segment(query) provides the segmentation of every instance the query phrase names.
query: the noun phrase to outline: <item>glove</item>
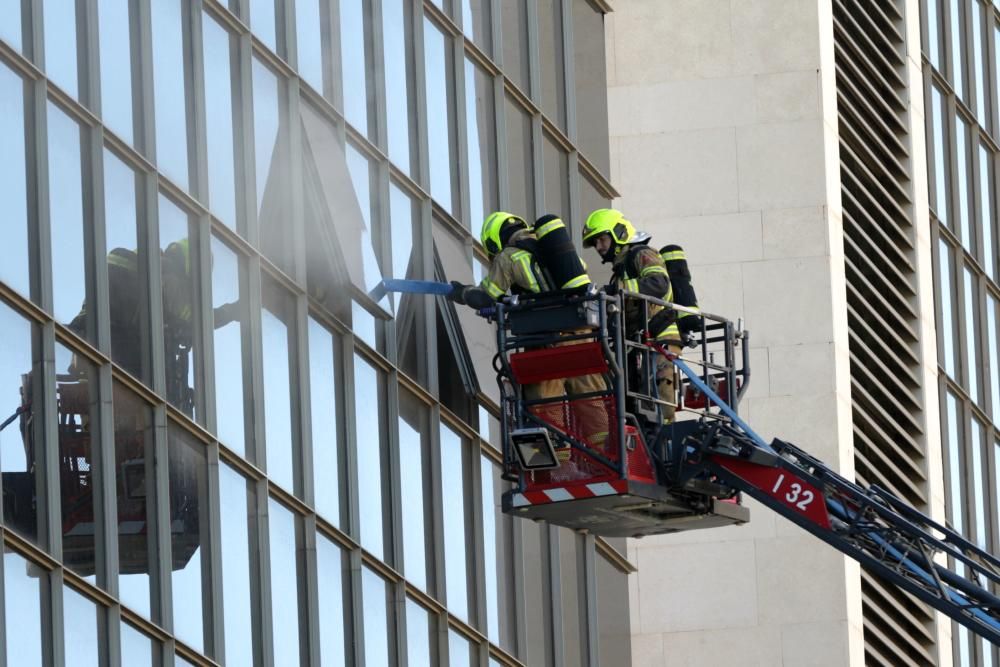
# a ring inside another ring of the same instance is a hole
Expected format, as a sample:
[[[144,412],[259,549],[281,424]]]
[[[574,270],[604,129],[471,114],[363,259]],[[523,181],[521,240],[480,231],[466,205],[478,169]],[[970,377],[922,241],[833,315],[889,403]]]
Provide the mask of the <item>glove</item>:
[[[452,280],[450,283],[453,289],[445,296],[448,300],[458,304],[465,305],[466,303],[464,294],[465,290],[468,286],[458,281]]]

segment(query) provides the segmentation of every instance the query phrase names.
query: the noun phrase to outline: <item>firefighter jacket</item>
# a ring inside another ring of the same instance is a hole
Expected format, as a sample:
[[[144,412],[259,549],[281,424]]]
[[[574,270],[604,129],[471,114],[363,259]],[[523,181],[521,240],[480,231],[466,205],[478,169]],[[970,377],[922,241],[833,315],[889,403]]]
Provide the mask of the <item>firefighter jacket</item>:
[[[643,243],[629,245],[619,251],[613,262],[613,279],[619,287],[627,292],[645,295],[669,302],[673,301],[673,291],[665,263],[657,251]],[[648,328],[648,323],[643,321],[642,303],[638,300],[626,300],[625,308],[626,326],[629,333]],[[660,341],[679,341],[681,337],[676,322],[670,322],[666,327],[654,327],[661,330],[650,332]],[[648,315],[651,322],[663,306],[650,304],[648,308]]]
[[[536,238],[530,231],[523,229],[512,234],[506,246],[492,259],[487,275],[478,286],[488,293],[494,300],[499,299],[507,293],[538,293],[551,290],[548,278],[531,251],[519,246],[519,241],[524,246],[526,241],[532,241]]]

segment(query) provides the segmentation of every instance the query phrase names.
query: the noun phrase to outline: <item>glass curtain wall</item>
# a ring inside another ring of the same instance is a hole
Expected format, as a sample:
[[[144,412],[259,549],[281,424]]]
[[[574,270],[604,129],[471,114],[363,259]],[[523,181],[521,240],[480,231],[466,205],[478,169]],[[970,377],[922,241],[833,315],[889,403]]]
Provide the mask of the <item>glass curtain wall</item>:
[[[504,516],[490,329],[447,301],[416,295],[379,297],[371,291],[384,278],[479,280],[486,260],[477,236],[484,215],[501,207],[531,218],[555,212],[577,229],[585,214],[610,202],[602,10],[587,0],[338,0],[77,1],[69,12],[54,0],[0,3],[0,192],[5,249],[0,268],[0,439],[3,626],[0,645],[8,665],[382,664],[601,664],[601,619],[627,618],[626,562],[609,544]],[[597,586],[598,564],[619,574],[615,584]],[[981,200],[969,195],[970,216]]]
[[[982,548],[994,553],[1000,552],[1000,341],[997,330],[1000,293],[998,242],[997,162],[1000,146],[1000,5],[982,0],[923,0],[921,10],[924,65],[929,194],[935,239],[935,272],[939,367],[947,517],[953,526]],[[956,665],[1000,665],[998,649],[955,624],[953,628],[953,655]]]

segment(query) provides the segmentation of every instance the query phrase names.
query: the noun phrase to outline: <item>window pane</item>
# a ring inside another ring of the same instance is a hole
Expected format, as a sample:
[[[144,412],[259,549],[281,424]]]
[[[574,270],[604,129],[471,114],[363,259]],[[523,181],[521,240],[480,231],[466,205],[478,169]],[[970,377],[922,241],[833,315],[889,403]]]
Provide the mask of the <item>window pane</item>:
[[[958,199],[958,227],[957,232],[963,245],[969,252],[974,254],[974,243],[973,232],[970,227],[970,192],[971,182],[969,178],[969,161],[968,146],[969,126],[961,118],[956,116],[955,122],[956,134],[956,181],[955,185]]]
[[[427,590],[427,564],[425,536],[429,534],[424,507],[424,498],[431,497],[426,482],[428,476],[423,463],[429,459],[426,440],[429,422],[426,408],[408,392],[400,392],[399,442],[400,494],[403,499],[401,528],[403,541],[404,574],[408,580],[423,590]]]
[[[941,240],[939,246],[939,264],[941,287],[940,291],[941,299],[941,321],[938,330],[941,334],[943,357],[943,366],[946,373],[951,377],[955,378],[955,351],[954,332],[955,322],[952,304],[953,296],[953,279],[951,265],[951,250],[945,241]]]
[[[254,485],[229,466],[219,465],[220,477],[222,587],[224,618],[225,650],[227,665],[251,665],[254,661],[256,639],[253,632],[253,611],[256,607],[253,601],[252,590],[251,550],[256,551],[256,521]]]
[[[449,663],[450,667],[465,667],[469,665],[473,665],[477,663],[475,653],[470,642],[461,635],[453,630],[448,630],[449,650]]]
[[[271,609],[274,655],[274,664],[298,662],[294,659],[299,653],[299,623],[297,535],[299,531],[299,522],[296,515],[274,500],[269,498],[270,559],[271,563]]]
[[[150,383],[150,334],[148,312],[147,253],[138,241],[137,190],[137,174],[112,152],[104,149],[104,202],[112,359],[135,377]]]
[[[24,295],[29,295],[29,264],[27,190],[25,163],[26,155],[24,92],[25,82],[0,62],[0,154],[8,158],[0,162],[0,201],[4,201],[4,215],[0,217],[0,230],[6,247],[11,250],[0,264],[0,279]]]
[[[465,91],[468,152],[467,159],[470,209],[465,217],[470,232],[478,238],[480,227],[487,214],[498,208],[497,185],[496,123],[493,78],[467,58],[465,62]]]
[[[364,289],[370,292],[382,279],[383,275],[376,251],[376,244],[373,232],[373,215],[375,207],[372,190],[372,166],[366,156],[349,143],[346,148],[346,158],[348,169],[361,212],[364,226],[361,241],[362,264],[364,276]],[[384,299],[381,303],[388,309],[388,300]]]
[[[152,618],[150,605],[151,587],[155,582],[156,554],[155,540],[151,543],[149,538],[156,535],[155,525],[155,460],[152,427],[152,411],[149,405],[122,385],[115,383],[113,399],[116,484],[117,496],[119,575],[119,597],[123,604],[147,618]]]
[[[160,170],[181,187],[187,189],[189,185],[188,165],[187,88],[185,84],[184,5],[180,0],[157,0],[151,5],[152,17],[154,93],[157,164]]]
[[[498,506],[499,490],[495,484],[499,472],[490,459],[481,456],[481,499],[484,542],[483,547],[485,566],[486,633],[491,642],[500,644],[498,582],[504,580],[498,566],[498,546],[503,543],[503,536],[498,534]]]
[[[325,23],[322,14],[320,0],[296,0],[295,4],[296,18],[296,37],[298,52],[297,68],[302,78],[318,92],[323,94],[323,54],[322,29]]]
[[[334,543],[322,536],[317,536],[319,630],[321,661],[324,667],[343,667],[347,664],[346,655],[349,648],[345,641],[345,605],[349,604],[345,600],[344,591],[345,562],[343,552]]]
[[[97,7],[100,37],[101,113],[105,125],[111,129],[129,144],[133,144],[133,120],[132,67],[125,65],[133,62],[132,49],[130,6],[129,0],[99,0]]]
[[[544,143],[545,208],[546,212],[563,217],[568,217],[569,209],[569,178],[568,155],[550,138],[546,135]]]
[[[584,155],[604,174],[611,175],[611,161],[608,137],[608,93],[607,58],[604,52],[604,13],[596,9],[588,2],[573,2],[573,52],[576,95],[576,116],[577,142]]]
[[[394,183],[390,183],[389,193],[390,223],[390,237],[392,257],[392,276],[396,278],[413,279],[422,279],[424,275],[421,259],[420,227],[419,210],[411,198]],[[421,294],[392,294],[396,315],[397,363],[403,372],[422,383],[426,383],[427,377],[425,324],[426,320],[424,308],[428,298]]]
[[[200,383],[196,381],[196,371],[200,362],[200,352],[195,345],[197,341],[195,319],[200,313],[197,280],[197,252],[196,229],[186,213],[161,194],[159,198],[159,225],[161,260],[162,305],[167,399],[184,414],[201,420],[203,415],[196,415],[197,394],[200,390]]]
[[[986,127],[988,123],[986,97],[986,72],[984,66],[984,47],[983,30],[985,22],[985,7],[979,2],[970,4],[970,9],[972,16],[973,72],[976,95],[976,115],[981,126]]]
[[[50,101],[47,105],[48,124],[49,197],[53,275],[53,313],[57,321],[68,325],[81,336],[93,338],[92,309],[85,308],[88,300],[85,261],[85,242],[83,200],[83,179],[81,159],[81,126]]]
[[[276,13],[274,0],[250,0],[250,23],[252,31],[273,51],[277,53],[276,30]]]
[[[506,99],[506,118],[508,173],[510,189],[509,209],[530,219],[536,218],[534,183],[534,167],[533,163],[531,119],[510,97]]]
[[[121,643],[122,665],[136,666],[153,665],[153,640],[128,623],[122,622],[120,635]]]
[[[987,527],[987,515],[988,509],[986,503],[984,479],[984,458],[982,449],[985,444],[984,426],[977,419],[973,418],[970,425],[971,435],[971,441],[969,447],[971,454],[972,480],[972,503],[974,518],[972,522],[975,529],[971,536],[971,541],[983,548],[987,547],[988,542]]]
[[[63,586],[64,633],[64,644],[67,654],[67,664],[71,663],[76,667],[99,667],[99,639],[100,615],[104,613],[104,609],[68,586]]]
[[[369,667],[388,667],[390,661],[388,641],[389,631],[388,615],[390,610],[391,598],[388,586],[384,579],[363,565],[362,570],[362,586],[365,665]]]
[[[503,0],[501,4],[502,20],[502,35],[504,71],[523,92],[530,95],[529,84],[528,30],[528,12],[525,0]]]
[[[57,0],[43,0],[43,16],[46,74],[56,84],[74,98],[78,97],[78,71],[77,16],[76,8],[83,5],[70,4]]]
[[[96,583],[96,527],[94,513],[94,489],[101,489],[100,475],[95,473],[95,462],[91,432],[97,416],[91,414],[91,406],[97,403],[95,367],[81,357],[77,357],[61,344],[56,343],[56,383],[58,414],[58,431],[63,562],[69,567],[92,583]]]
[[[442,425],[440,432],[441,446],[441,482],[442,506],[447,509],[443,513],[443,521],[446,597],[448,607],[451,612],[462,619],[468,619],[469,600],[466,537],[467,516],[465,485],[465,444],[461,438],[448,428]]]
[[[382,0],[386,103],[388,152],[389,158],[405,173],[411,173],[411,151],[410,153],[413,114],[410,106],[408,64],[412,60],[410,56],[411,50],[408,27],[411,23],[410,12],[411,3],[404,0]]]
[[[6,527],[33,542],[39,540],[35,500],[44,494],[40,479],[36,479],[36,453],[42,445],[39,426],[45,422],[33,409],[35,389],[33,360],[37,355],[32,352],[37,343],[33,325],[5,304],[0,303],[0,340],[4,341],[0,349],[0,381],[3,395],[13,400],[20,400],[18,424],[0,431],[0,469],[2,473],[3,497],[3,521]]]
[[[435,664],[432,658],[432,648],[435,644],[435,638],[431,631],[432,623],[429,612],[423,607],[410,599],[406,599],[406,607],[407,657],[409,665],[430,665]]]
[[[430,191],[433,198],[448,212],[458,213],[457,163],[455,154],[454,75],[454,57],[451,40],[444,35],[433,22],[425,18],[424,23],[426,94],[427,106],[426,110],[428,145],[434,149],[429,151]]]
[[[980,402],[978,371],[978,366],[981,359],[977,343],[978,338],[977,334],[979,325],[979,305],[972,272],[968,268],[964,268],[964,275],[965,337],[967,363],[967,384],[970,395],[974,401]]]
[[[963,487],[962,481],[965,477],[962,460],[961,451],[962,447],[960,413],[958,399],[948,391],[946,399],[946,422],[947,434],[946,445],[948,458],[949,492],[948,502],[952,527],[960,534],[964,534]]]
[[[463,0],[463,28],[466,36],[474,41],[488,56],[492,51],[492,35],[490,9],[490,0]]]
[[[559,0],[539,0],[537,5],[539,38],[538,36],[542,111],[558,127],[566,130],[566,94],[562,13],[563,3]]]
[[[583,537],[574,531],[560,529],[558,533],[559,537],[560,575],[560,589],[562,616],[562,634],[564,638],[564,652],[566,664],[586,664],[586,639],[589,631],[587,618],[586,581],[583,563],[583,552],[584,546]]]
[[[945,143],[945,99],[942,93],[936,87],[932,87],[932,103],[931,107],[933,140],[933,174],[934,186],[932,203],[938,219],[943,223],[947,224],[950,217],[949,209],[948,170],[949,159]]]
[[[368,68],[367,64],[365,18],[370,13],[369,0],[358,0],[354,2],[340,2],[340,25],[344,115],[347,121],[363,135],[368,135],[369,106],[367,76]]]
[[[525,613],[527,629],[527,664],[545,664],[550,653],[552,638],[547,630],[547,614],[551,612],[551,606],[548,602],[549,585],[547,579],[547,569],[537,565],[533,567],[526,567],[524,575],[525,603]],[[548,526],[519,521],[522,538],[522,556],[525,563],[543,564],[547,562],[549,557],[547,540]],[[620,655],[608,663],[610,664],[621,659]],[[620,610],[627,613],[628,606]]]
[[[990,151],[986,146],[981,144],[978,151],[980,188],[979,218],[983,234],[983,265],[987,275],[995,279],[994,267],[996,253],[993,240],[995,220],[993,214],[993,171]]]
[[[294,492],[295,466],[293,448],[293,431],[292,410],[294,373],[295,299],[270,279],[265,279],[263,283],[262,338],[264,390],[266,461],[268,476],[288,491]]]
[[[3,567],[4,583],[5,625],[7,664],[28,667],[42,665],[43,629],[48,623],[42,612],[41,599],[47,592],[48,573],[11,550],[5,546]]]
[[[926,15],[928,42],[927,48],[929,60],[935,69],[941,70],[941,52],[942,42],[940,33],[941,31],[940,0],[926,0]]]
[[[313,452],[313,462],[315,501],[317,512],[333,525],[340,526],[340,483],[339,451],[340,443],[339,410],[337,387],[340,382],[339,357],[340,339],[311,317],[308,325],[311,414],[311,437]]]
[[[261,241],[261,249],[266,256],[288,273],[293,273],[292,238],[288,213],[289,199],[287,195],[288,149],[287,124],[285,120],[284,101],[284,81],[255,58],[252,66],[254,123],[254,141],[256,165],[256,192]]]
[[[215,216],[230,228],[236,229],[237,210],[236,167],[234,140],[234,128],[238,126],[234,120],[233,98],[237,90],[237,78],[233,75],[238,69],[238,50],[235,38],[207,12],[203,12],[203,30],[206,125],[209,197],[210,208]]]
[[[21,51],[22,47],[21,8],[21,0],[0,0],[0,33],[0,39],[6,41],[17,51]]]
[[[987,349],[989,358],[992,416],[994,423],[1000,422],[1000,347],[1000,338],[997,327],[997,314],[998,304],[996,299],[991,294],[987,293],[987,304],[986,308],[987,324]]]
[[[383,502],[381,473],[384,469],[381,452],[384,435],[382,411],[384,380],[374,367],[359,356],[355,354],[355,384],[356,436],[355,447],[359,486],[360,542],[363,547],[379,558],[383,558]]]
[[[965,4],[965,0],[951,0],[951,42],[952,46],[951,59],[951,66],[952,76],[950,80],[957,95],[962,98],[966,97],[964,82],[965,74],[964,52],[966,47],[964,37],[964,13],[961,8]]]
[[[204,649],[204,634],[209,628],[203,621],[209,609],[209,591],[203,590],[209,559],[204,547],[208,544],[206,457],[205,446],[171,423],[168,429],[168,455],[170,499],[173,611],[174,632],[177,636],[199,652]]]
[[[219,438],[227,447],[246,457],[245,439],[248,432],[244,407],[246,396],[245,387],[249,385],[249,349],[244,349],[244,345],[248,343],[244,334],[248,311],[247,302],[243,294],[246,274],[241,257],[216,237],[212,237],[212,303],[214,314],[214,352],[217,432]]]
[[[604,558],[598,555],[596,572],[597,594],[597,619],[595,624],[600,633],[598,639],[599,654],[597,664],[611,664],[623,660],[628,664],[631,660],[631,639],[629,625],[629,608],[627,575],[619,571]]]

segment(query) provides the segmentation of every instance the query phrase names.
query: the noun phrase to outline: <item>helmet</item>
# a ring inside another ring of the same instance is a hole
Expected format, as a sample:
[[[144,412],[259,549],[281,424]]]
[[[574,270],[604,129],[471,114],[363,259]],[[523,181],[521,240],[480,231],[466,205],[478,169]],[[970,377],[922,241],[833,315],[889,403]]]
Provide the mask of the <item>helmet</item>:
[[[510,233],[519,228],[527,229],[527,224],[523,218],[507,212],[498,211],[490,214],[484,221],[482,228],[480,240],[489,257],[492,258],[502,250]]]
[[[613,209],[599,209],[592,212],[588,217],[583,227],[582,238],[584,247],[593,246],[600,234],[609,233],[616,246],[622,245],[640,240],[632,223],[626,219],[620,211]]]

